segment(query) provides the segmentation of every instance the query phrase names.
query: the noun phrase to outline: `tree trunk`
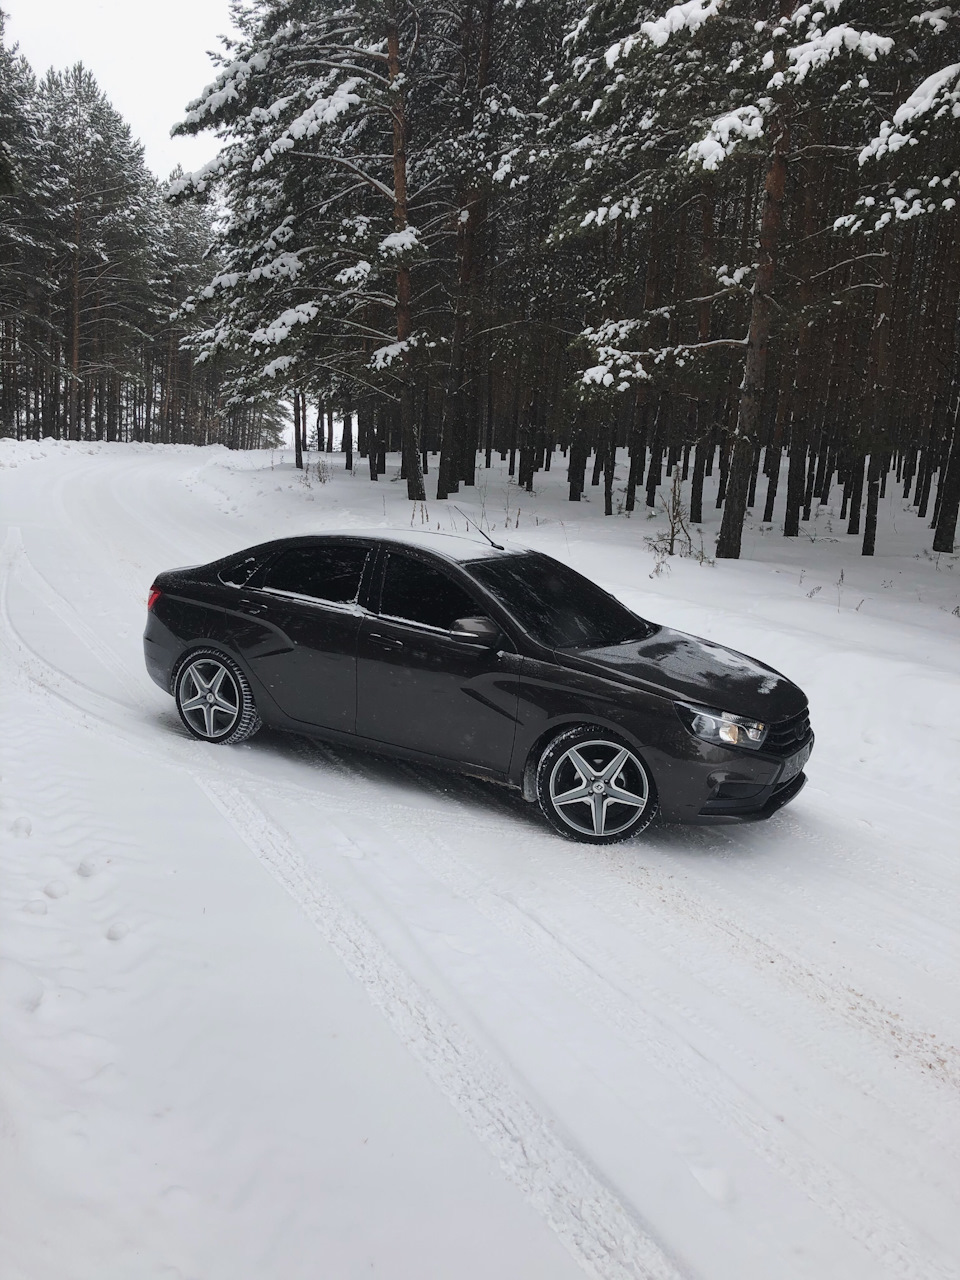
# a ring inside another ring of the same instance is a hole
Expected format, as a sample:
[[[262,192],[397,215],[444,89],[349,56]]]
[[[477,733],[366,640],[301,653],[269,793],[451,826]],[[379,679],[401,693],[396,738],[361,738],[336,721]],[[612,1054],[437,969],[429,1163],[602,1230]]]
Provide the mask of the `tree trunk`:
[[[424,501],[426,496],[420,457],[418,424],[415,419],[408,344],[412,334],[412,287],[410,266],[402,262],[396,273],[396,321],[398,342],[404,345],[401,357],[401,376],[403,380],[400,392],[401,449],[407,484],[407,497],[413,501]],[[401,73],[399,33],[395,18],[391,16],[387,32],[388,75],[392,93],[394,204],[394,227],[396,232],[403,232],[408,227],[406,132],[404,88],[396,83]]]
[[[960,412],[957,413],[954,428],[952,445],[948,459],[942,471],[939,489],[939,508],[933,547],[934,552],[949,554],[953,552],[960,507]]]
[[[851,463],[846,490],[849,494],[849,513],[848,534],[854,535],[859,533],[864,479],[865,459],[862,454],[858,454]]]
[[[367,442],[369,470],[369,476],[372,481],[378,481],[379,469],[378,463],[379,457],[376,418],[369,408],[367,409],[368,423],[366,436]]]
[[[354,450],[353,435],[353,419],[351,406],[347,404],[343,406],[342,415],[341,451],[345,458],[345,470],[353,472],[353,454]]]
[[[822,441],[811,447],[808,461],[803,502],[803,519],[806,523],[810,520],[812,511],[812,504],[816,475],[817,460],[820,455],[818,449],[823,450]]]
[[[578,426],[574,429],[569,450],[568,474],[569,486],[569,501],[580,502],[585,482],[585,473],[588,457],[588,446],[585,442],[583,428]]]
[[[867,479],[867,500],[862,551],[863,556],[872,556],[875,550],[877,517],[881,488],[881,472],[886,468],[888,440],[887,433],[889,397],[888,390],[891,289],[890,255],[893,247],[893,233],[887,230],[883,241],[886,257],[882,260],[881,287],[876,293],[874,319],[868,355],[868,401],[871,411],[871,453]]]
[[[303,436],[301,420],[301,396],[298,390],[293,391],[293,426],[295,461],[296,469],[303,469],[303,455],[302,442]]]
[[[617,417],[611,417],[605,451],[604,462],[604,516],[613,516],[613,492],[615,473],[617,445]]]
[[[645,492],[646,496],[645,501],[647,507],[654,508],[656,501],[656,491],[662,479],[662,463],[663,451],[661,446],[655,437],[654,443],[651,449],[651,456],[646,478]]]
[[[776,259],[782,223],[789,137],[786,121],[781,110],[773,126],[778,130],[764,183],[764,197],[759,240],[759,262],[753,290],[750,321],[738,419],[731,451],[725,501],[716,554],[718,558],[739,558],[754,451],[756,447],[761,405],[765,382],[768,343],[773,307],[771,296],[776,274]]]
[[[691,484],[690,507],[690,522],[699,524],[703,522],[702,510],[704,477],[709,453],[713,452],[713,444],[710,438],[712,428],[706,426],[703,411],[698,409],[700,434],[695,447],[693,472]]]
[[[877,521],[883,455],[876,448],[870,456],[867,478],[867,499],[864,523],[864,535],[862,547],[862,556],[873,556],[875,548]]]
[[[640,392],[638,396],[635,410],[630,443],[630,464],[626,494],[625,508],[628,513],[634,511],[636,500],[636,490],[642,479],[646,452],[646,437],[647,405],[645,392]]]
[[[759,444],[755,444],[754,455],[751,469],[749,487],[747,501],[747,509],[753,509],[756,499],[756,488],[760,465],[761,455],[761,449]]]
[[[73,256],[72,284],[71,295],[72,302],[71,325],[71,371],[69,409],[69,437],[74,440],[81,440],[80,423],[80,388],[79,369],[80,321],[79,249],[75,246]]]
[[[782,361],[780,388],[772,437],[764,459],[765,472],[768,479],[762,523],[771,524],[779,485],[784,434],[790,398],[789,392],[792,385],[793,375],[792,359],[786,354]]]

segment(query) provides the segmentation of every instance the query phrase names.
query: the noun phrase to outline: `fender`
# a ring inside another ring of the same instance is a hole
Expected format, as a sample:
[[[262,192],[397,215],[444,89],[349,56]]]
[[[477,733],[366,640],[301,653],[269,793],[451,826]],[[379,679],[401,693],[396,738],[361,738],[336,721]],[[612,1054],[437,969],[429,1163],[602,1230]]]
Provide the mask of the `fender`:
[[[652,740],[664,740],[664,723],[670,724],[669,714],[672,700],[641,689],[631,690],[588,671],[574,670],[557,662],[524,657],[520,662],[520,686],[517,729],[509,778],[530,799],[531,785],[529,777],[545,744],[564,729],[583,724],[593,725],[616,734],[640,754],[650,769],[658,786],[658,758],[662,752],[649,746]],[[686,733],[677,719],[676,744],[678,756],[684,753]]]

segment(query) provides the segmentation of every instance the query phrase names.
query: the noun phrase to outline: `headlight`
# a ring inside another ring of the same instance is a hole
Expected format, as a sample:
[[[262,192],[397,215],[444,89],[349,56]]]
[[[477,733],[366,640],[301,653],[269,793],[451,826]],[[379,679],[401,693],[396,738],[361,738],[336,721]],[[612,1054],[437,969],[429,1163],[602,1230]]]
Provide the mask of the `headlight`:
[[[758,750],[767,736],[767,726],[762,723],[727,712],[690,704],[677,703],[676,707],[681,719],[692,734],[706,741],[719,745],[730,745]]]

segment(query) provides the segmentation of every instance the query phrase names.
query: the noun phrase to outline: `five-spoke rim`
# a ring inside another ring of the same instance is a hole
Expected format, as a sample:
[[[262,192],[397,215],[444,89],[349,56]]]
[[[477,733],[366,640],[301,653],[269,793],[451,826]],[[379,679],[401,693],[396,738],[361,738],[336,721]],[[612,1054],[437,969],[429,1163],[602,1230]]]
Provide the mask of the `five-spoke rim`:
[[[620,833],[630,826],[645,809],[649,799],[649,783],[644,767],[636,755],[619,744],[599,739],[578,744],[564,752],[552,769],[549,781],[550,798],[557,813],[568,826],[581,833],[597,836],[612,836]]]
[[[179,697],[180,709],[185,718],[198,734],[210,739],[224,737],[235,725],[241,710],[240,692],[234,676],[226,666],[214,659],[203,658],[190,663],[184,670],[179,681]]]

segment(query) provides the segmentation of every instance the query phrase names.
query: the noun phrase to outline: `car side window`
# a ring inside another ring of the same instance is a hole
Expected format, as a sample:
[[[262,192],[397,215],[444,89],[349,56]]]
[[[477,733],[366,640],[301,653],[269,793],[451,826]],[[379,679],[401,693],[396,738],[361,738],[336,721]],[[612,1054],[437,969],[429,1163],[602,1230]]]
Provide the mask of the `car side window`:
[[[477,615],[481,610],[466,591],[441,571],[419,560],[401,554],[387,553],[379,610],[380,614],[450,631],[458,618]]]
[[[319,546],[292,548],[282,552],[267,570],[262,588],[334,603],[352,603],[357,600],[363,571],[369,552],[367,547],[352,545]]]
[[[220,582],[227,586],[242,587],[250,580],[262,561],[255,556],[249,556],[244,558],[235,559],[229,562],[220,570],[218,575]]]

